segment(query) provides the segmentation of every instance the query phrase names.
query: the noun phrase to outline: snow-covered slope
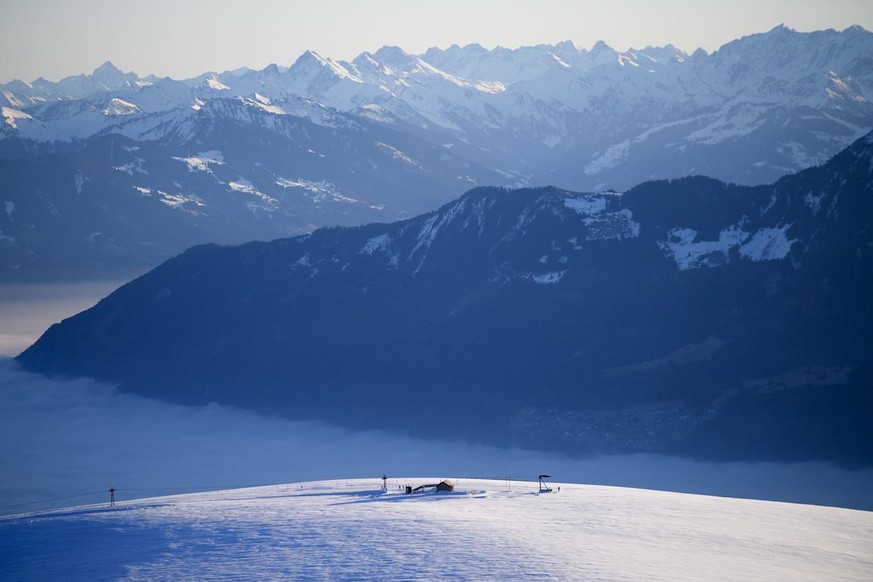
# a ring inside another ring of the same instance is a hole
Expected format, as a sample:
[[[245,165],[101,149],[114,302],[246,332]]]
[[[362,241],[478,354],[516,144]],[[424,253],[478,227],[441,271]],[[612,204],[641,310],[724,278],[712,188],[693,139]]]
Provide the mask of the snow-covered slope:
[[[337,580],[416,579],[507,580],[525,578],[564,580],[769,580],[868,580],[873,569],[873,512],[572,484],[553,485],[555,492],[539,494],[537,483],[455,479],[455,492],[406,495],[399,488],[437,482],[432,478],[390,478],[383,493],[378,479],[298,483],[122,502],[0,519],[0,578],[21,580],[122,579],[177,580],[182,578]]]
[[[80,138],[112,130],[136,117],[152,140],[168,120],[155,112],[202,106],[206,101],[240,97],[281,101],[303,96],[339,112],[377,119],[389,125],[407,124],[406,131],[427,132],[434,143],[455,149],[472,148],[468,154],[477,163],[489,158],[492,169],[519,175],[532,183],[549,183],[572,189],[626,188],[646,179],[701,174],[736,183],[762,183],[825,160],[873,127],[873,34],[861,27],[801,33],[782,27],[732,41],[710,55],[700,50],[690,55],[670,45],[618,52],[600,41],[590,49],[576,47],[572,42],[490,51],[476,45],[429,50],[414,56],[395,46],[363,53],[350,62],[338,61],[308,50],[286,69],[273,64],[259,71],[210,72],[185,81],[142,79],[106,63],[92,73],[52,83],[42,80],[0,84],[0,105],[24,111],[58,132],[58,139]],[[32,133],[23,125],[20,136],[34,140],[48,140],[51,133]],[[270,111],[277,116],[288,113],[279,106]]]

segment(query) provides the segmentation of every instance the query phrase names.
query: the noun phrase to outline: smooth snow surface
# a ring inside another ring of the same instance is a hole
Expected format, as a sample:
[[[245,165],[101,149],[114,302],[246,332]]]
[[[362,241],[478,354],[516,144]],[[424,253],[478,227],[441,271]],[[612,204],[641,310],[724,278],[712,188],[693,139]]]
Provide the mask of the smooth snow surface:
[[[869,580],[873,567],[873,512],[585,485],[553,484],[554,493],[537,494],[537,483],[455,479],[456,492],[404,495],[398,488],[436,482],[433,478],[388,479],[388,493],[381,492],[379,479],[301,483],[121,502],[112,509],[105,504],[0,520],[0,579],[99,579],[176,580],[186,579],[405,580],[511,580],[525,578],[564,580],[769,580]]]

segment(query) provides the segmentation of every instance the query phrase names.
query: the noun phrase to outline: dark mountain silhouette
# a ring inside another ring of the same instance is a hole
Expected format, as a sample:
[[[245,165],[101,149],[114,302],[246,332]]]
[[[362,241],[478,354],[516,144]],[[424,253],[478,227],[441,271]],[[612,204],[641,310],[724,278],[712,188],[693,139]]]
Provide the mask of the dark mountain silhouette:
[[[873,198],[873,133],[824,164],[761,187],[742,187],[700,177],[645,183],[621,195],[609,192],[579,194],[554,188],[520,189],[478,188],[434,212],[401,222],[319,230],[308,236],[231,247],[197,246],[116,291],[91,309],[50,328],[38,342],[17,358],[27,369],[51,374],[84,375],[119,383],[125,390],[187,403],[222,402],[293,417],[322,419],[353,426],[386,427],[467,438],[577,452],[653,451],[722,459],[821,459],[858,464],[873,463],[873,429],[868,419],[873,397]]]

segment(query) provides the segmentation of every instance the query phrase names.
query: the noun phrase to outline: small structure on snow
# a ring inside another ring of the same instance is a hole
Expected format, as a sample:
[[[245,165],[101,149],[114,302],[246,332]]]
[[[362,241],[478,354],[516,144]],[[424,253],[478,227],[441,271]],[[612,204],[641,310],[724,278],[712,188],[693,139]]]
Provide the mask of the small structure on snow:
[[[539,493],[550,493],[553,491],[547,484],[544,480],[546,478],[551,478],[551,476],[546,474],[539,474]]]
[[[449,480],[444,480],[436,485],[436,491],[454,492],[454,483]]]
[[[438,492],[454,492],[454,484],[451,480],[445,479],[438,483],[421,485],[413,489],[411,486],[407,486],[406,491],[407,494],[412,494],[432,490]]]

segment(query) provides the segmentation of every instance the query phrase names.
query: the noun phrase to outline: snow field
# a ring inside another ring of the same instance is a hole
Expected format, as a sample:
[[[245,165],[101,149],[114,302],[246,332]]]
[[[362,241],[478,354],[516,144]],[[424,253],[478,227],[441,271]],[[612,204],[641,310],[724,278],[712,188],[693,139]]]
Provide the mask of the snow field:
[[[447,579],[504,580],[525,578],[575,580],[869,580],[873,567],[873,512],[598,486],[561,484],[559,493],[537,495],[537,483],[455,479],[456,493],[403,495],[397,487],[437,482],[432,478],[388,479],[388,493],[381,493],[379,479],[301,483],[121,502],[114,508],[94,506],[0,519],[0,578],[5,579],[229,579],[436,580]]]

